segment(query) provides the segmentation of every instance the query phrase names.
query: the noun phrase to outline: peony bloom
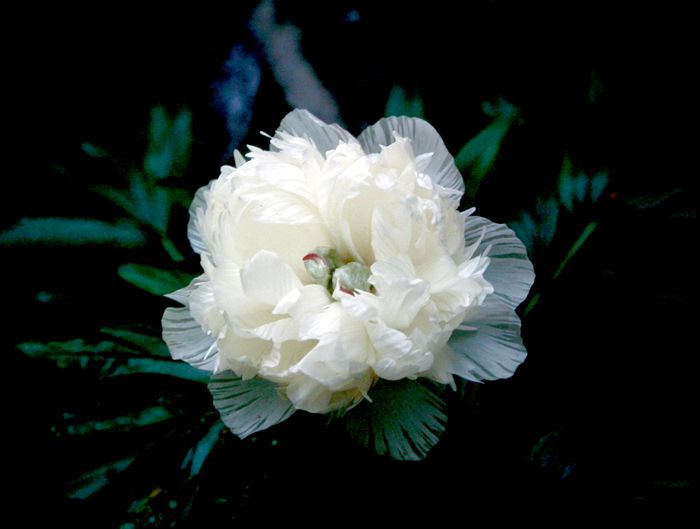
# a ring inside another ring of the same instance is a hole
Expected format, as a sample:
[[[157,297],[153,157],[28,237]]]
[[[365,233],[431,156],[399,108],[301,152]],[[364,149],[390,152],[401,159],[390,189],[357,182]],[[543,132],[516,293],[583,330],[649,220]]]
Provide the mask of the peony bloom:
[[[287,115],[271,140],[270,151],[251,147],[246,159],[235,152],[236,167],[223,166],[220,177],[198,191],[190,210],[189,237],[205,271],[186,288],[169,295],[185,307],[166,309],[163,319],[164,337],[174,358],[214,373],[210,388],[225,423],[241,438],[285,419],[296,409],[316,413],[364,408],[363,416],[348,413],[351,434],[398,458],[420,458],[435,441],[445,421],[440,389],[454,383],[454,375],[473,382],[510,377],[526,355],[514,309],[526,296],[535,276],[522,244],[506,226],[457,210],[465,186],[438,133],[424,120],[403,117],[383,119],[356,138],[338,126],[325,124],[306,111],[296,110]],[[392,436],[415,438],[393,442]]]

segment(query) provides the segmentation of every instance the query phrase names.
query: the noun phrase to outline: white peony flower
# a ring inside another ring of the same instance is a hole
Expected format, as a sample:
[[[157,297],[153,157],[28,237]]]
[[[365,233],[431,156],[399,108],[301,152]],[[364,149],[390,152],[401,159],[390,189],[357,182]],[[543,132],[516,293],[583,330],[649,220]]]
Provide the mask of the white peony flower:
[[[409,460],[424,456],[446,423],[440,389],[447,384],[454,386],[454,375],[473,382],[510,377],[526,355],[514,310],[527,294],[535,276],[523,246],[507,227],[457,210],[465,186],[438,133],[424,120],[403,117],[383,119],[356,138],[338,126],[325,124],[306,111],[296,110],[287,115],[272,138],[269,152],[251,146],[246,160],[236,151],[236,167],[223,167],[220,177],[198,191],[190,209],[189,237],[205,272],[188,287],[169,296],[186,306],[165,310],[162,332],[174,358],[215,373],[209,386],[225,423],[241,438],[282,421],[296,409],[317,413],[349,409],[363,401],[367,401],[347,414],[350,433],[381,452]]]

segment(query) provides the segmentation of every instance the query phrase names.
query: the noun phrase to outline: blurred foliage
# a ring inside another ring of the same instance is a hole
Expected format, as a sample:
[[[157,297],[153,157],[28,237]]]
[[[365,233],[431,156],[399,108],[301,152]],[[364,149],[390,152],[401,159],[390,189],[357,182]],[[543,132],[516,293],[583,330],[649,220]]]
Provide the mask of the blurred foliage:
[[[494,121],[466,143],[455,156],[455,162],[458,168],[465,178],[465,198],[472,204],[477,195],[482,181],[491,169],[498,155],[502,143],[510,128],[518,119],[518,109],[510,103],[501,99],[494,104],[484,103],[481,110]]]
[[[683,339],[693,330],[696,299],[692,258],[667,256],[693,241],[698,197],[678,160],[684,149],[681,128],[652,122],[669,114],[668,101],[693,100],[675,92],[686,86],[647,66],[658,55],[666,63],[678,55],[659,53],[644,33],[637,60],[626,51],[618,61],[592,23],[579,33],[569,24],[508,22],[502,2],[475,3],[467,17],[448,17],[443,8],[415,13],[391,5],[329,4],[323,25],[313,23],[316,7],[278,2],[279,18],[304,29],[304,51],[355,132],[382,114],[424,117],[441,132],[466,180],[466,201],[494,220],[507,222],[524,242],[537,270],[537,281],[521,312],[530,357],[512,380],[481,386],[462,382],[448,397],[447,427],[441,442],[420,462],[402,464],[366,452],[360,443],[387,452],[381,432],[372,431],[372,413],[358,413],[347,430],[301,412],[288,422],[240,441],[227,431],[211,403],[204,374],[172,359],[160,337],[159,319],[167,302],[156,297],[187,285],[199,268],[186,239],[186,210],[196,188],[206,182],[227,144],[256,143],[258,130],[271,130],[288,108],[247,28],[255,1],[227,19],[233,30],[209,32],[218,44],[194,42],[160,19],[125,43],[122,26],[102,27],[93,37],[114,49],[69,48],[62,24],[56,23],[34,84],[26,84],[46,113],[31,122],[32,157],[49,176],[21,181],[26,188],[9,207],[32,206],[8,218],[0,242],[15,268],[8,283],[23,295],[16,341],[22,384],[15,395],[27,405],[11,428],[27,435],[16,458],[24,479],[17,487],[32,513],[43,495],[65,495],[44,504],[53,524],[64,517],[72,527],[195,527],[287,518],[313,500],[315,520],[345,510],[366,524],[365,498],[378,498],[390,505],[466,505],[471,515],[502,513],[504,504],[518,517],[549,515],[560,523],[573,513],[613,511],[628,517],[654,511],[688,513],[697,495],[697,480],[689,458],[698,452],[690,420],[694,371]],[[383,15],[402,31],[419,38],[403,39],[401,53],[377,52],[377,44],[387,38],[385,26],[372,17]],[[400,507],[372,512],[374,522],[417,522],[415,509]],[[549,55],[551,47],[570,48],[575,41],[585,43],[587,55],[560,60]],[[403,421],[424,420],[440,432],[446,417],[403,417],[399,412],[391,435],[400,437]],[[36,122],[56,134],[55,146],[35,148]],[[92,84],[66,84],[65,57],[75,57],[72,76]],[[538,48],[530,37],[539,31],[548,36],[547,47]],[[124,61],[137,63],[126,75],[114,74]],[[85,142],[84,124],[101,133]],[[72,112],[83,117],[71,135]],[[501,54],[495,47],[500,40],[512,44]],[[337,54],[338,46],[352,46],[352,53]],[[220,55],[202,57],[212,45]],[[53,79],[52,92],[44,93],[47,78]],[[417,398],[431,398],[426,388]]]
[[[405,89],[399,85],[394,85],[391,90],[385,107],[384,116],[407,116],[411,117],[424,118],[423,100],[419,93],[413,97],[409,97]]]

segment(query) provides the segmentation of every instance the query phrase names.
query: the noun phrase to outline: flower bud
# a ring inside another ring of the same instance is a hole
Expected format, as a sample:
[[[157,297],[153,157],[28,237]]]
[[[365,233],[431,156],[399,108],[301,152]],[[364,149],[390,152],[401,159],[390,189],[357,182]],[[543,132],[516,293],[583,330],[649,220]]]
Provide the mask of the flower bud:
[[[355,291],[369,291],[371,287],[368,281],[370,276],[370,268],[358,262],[352,262],[339,267],[333,274],[333,288],[354,295]]]

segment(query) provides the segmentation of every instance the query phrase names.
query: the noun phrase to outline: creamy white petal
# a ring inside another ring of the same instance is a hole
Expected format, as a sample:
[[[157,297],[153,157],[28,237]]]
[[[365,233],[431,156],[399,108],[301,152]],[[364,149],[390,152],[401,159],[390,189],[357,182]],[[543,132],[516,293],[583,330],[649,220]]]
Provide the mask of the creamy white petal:
[[[242,438],[267,428],[285,420],[295,411],[291,402],[281,397],[275,384],[258,378],[253,378],[245,381],[230,371],[213,376],[208,386],[213,398],[214,404],[221,416],[222,421],[226,424],[233,433]]]
[[[358,138],[360,143],[367,153],[380,153],[382,145],[386,146],[395,142],[395,134],[410,139],[412,143],[414,152],[417,156],[428,153],[433,154],[425,169],[425,173],[436,183],[445,188],[455,190],[455,196],[462,196],[465,188],[463,179],[456,167],[453,159],[436,130],[429,124],[422,119],[406,117],[383,118],[363,131]]]
[[[368,369],[367,372],[356,377],[354,387],[348,390],[332,391],[312,378],[302,374],[295,376],[286,388],[286,395],[292,401],[295,408],[314,413],[322,413],[343,408],[348,409],[358,403],[368,391],[373,381]]]
[[[520,335],[520,319],[511,307],[493,296],[488,296],[484,304],[469,311],[462,325],[454,331],[448,343],[450,350],[445,351],[451,359],[451,369],[453,373],[467,380],[476,381],[501,379],[510,377],[524,360],[527,354]]]
[[[241,270],[241,283],[246,296],[267,304],[272,307],[276,306],[279,301],[292,290],[300,288],[301,283],[293,270],[274,253],[264,250],[259,252],[248,261]]]
[[[475,254],[482,254],[487,251],[490,262],[484,274],[485,279],[494,287],[494,295],[512,308],[516,308],[526,297],[534,281],[535,276],[532,264],[527,257],[527,252],[523,244],[512,231],[504,224],[497,224],[479,216],[468,216],[465,220],[465,242],[467,246],[478,243]]]
[[[264,186],[258,186],[253,190],[241,192],[240,197],[249,203],[249,214],[255,222],[270,224],[284,224],[291,225],[318,224],[322,222],[317,209],[299,196],[276,188]]]
[[[322,154],[337,147],[340,141],[347,142],[357,141],[352,135],[341,127],[335,124],[327,124],[306,110],[302,109],[295,109],[286,116],[282,121],[277,132],[284,132],[294,136],[306,138],[311,141]]]
[[[411,219],[407,209],[399,207],[383,213],[379,208],[373,212],[371,222],[371,234],[372,238],[371,243],[375,259],[379,261],[393,258],[399,255],[407,255],[412,236]],[[390,213],[391,217],[387,218]]]
[[[367,324],[367,330],[373,346],[377,352],[377,360],[371,365],[378,376],[387,380],[397,380],[408,377],[414,378],[420,373],[428,370],[433,362],[433,356],[430,352],[416,348],[411,340],[403,333],[386,325],[382,321]]]
[[[345,312],[339,303],[335,303],[319,314],[306,317],[301,325],[300,336],[304,338],[317,338],[319,342],[297,365],[295,369],[331,389],[337,391],[344,390],[352,386],[354,378],[365,373],[373,352],[363,323]]]

